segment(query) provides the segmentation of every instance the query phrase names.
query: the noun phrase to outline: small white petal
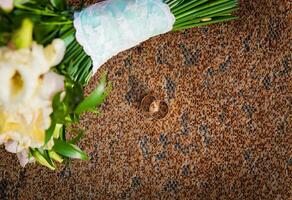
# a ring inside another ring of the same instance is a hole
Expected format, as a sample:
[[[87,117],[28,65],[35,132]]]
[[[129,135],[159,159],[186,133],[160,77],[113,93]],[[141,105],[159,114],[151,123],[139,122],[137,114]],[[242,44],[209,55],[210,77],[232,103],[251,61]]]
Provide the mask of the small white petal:
[[[17,156],[19,160],[21,166],[24,167],[25,167],[28,162],[29,164],[28,151],[26,150],[24,150],[22,151],[18,153],[17,152]]]
[[[13,8],[13,0],[0,0],[0,8],[1,8],[6,11],[11,11]]]
[[[52,44],[49,45],[44,49],[46,57],[49,62],[50,66],[55,66],[59,64],[62,60],[64,56],[66,49],[66,47],[64,41],[61,39],[54,39],[52,43]]]
[[[64,89],[64,77],[53,72],[49,72],[44,76],[41,91],[40,90],[42,99],[51,100],[56,93]]]
[[[18,143],[15,141],[11,140],[5,143],[5,147],[6,151],[13,153],[17,153],[18,151]]]

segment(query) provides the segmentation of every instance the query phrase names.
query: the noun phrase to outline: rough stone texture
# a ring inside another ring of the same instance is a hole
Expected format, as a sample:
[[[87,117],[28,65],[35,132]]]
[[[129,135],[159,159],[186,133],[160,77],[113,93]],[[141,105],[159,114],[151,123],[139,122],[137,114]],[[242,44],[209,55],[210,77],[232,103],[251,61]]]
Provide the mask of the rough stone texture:
[[[81,126],[87,130],[87,135],[80,144],[91,157],[90,162],[74,161],[67,167],[62,164],[56,172],[33,164],[24,169],[20,167],[15,156],[0,149],[0,199],[248,199],[253,200],[258,199],[281,200],[292,199],[292,97],[291,34],[292,30],[291,5],[288,0],[247,0],[241,2],[240,17],[237,21],[168,34],[154,38],[113,58],[100,69],[87,88],[88,93],[97,84],[100,73],[107,70],[114,89],[107,101],[102,107],[102,114],[98,116],[91,114],[84,115]],[[141,95],[152,91],[168,102],[170,111],[167,117],[159,121],[150,121],[143,116],[137,107]]]

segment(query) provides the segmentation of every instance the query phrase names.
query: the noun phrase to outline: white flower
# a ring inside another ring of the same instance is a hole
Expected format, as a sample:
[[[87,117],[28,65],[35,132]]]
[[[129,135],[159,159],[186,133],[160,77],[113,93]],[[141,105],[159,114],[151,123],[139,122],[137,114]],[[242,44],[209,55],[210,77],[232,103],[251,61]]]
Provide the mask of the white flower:
[[[63,58],[65,51],[65,44],[61,39],[56,39],[50,45],[45,48],[34,43],[31,48],[12,50],[6,47],[0,48],[0,135],[0,144],[4,143],[7,151],[17,153],[23,165],[29,161],[24,155],[29,147],[38,148],[44,146],[45,136],[45,130],[48,129],[51,123],[50,115],[53,111],[52,106],[52,97],[58,92],[63,90],[64,86],[64,78],[56,73],[50,71],[51,67],[58,64]]]
[[[0,8],[1,8],[5,11],[10,12],[13,8],[13,0],[0,0]]]

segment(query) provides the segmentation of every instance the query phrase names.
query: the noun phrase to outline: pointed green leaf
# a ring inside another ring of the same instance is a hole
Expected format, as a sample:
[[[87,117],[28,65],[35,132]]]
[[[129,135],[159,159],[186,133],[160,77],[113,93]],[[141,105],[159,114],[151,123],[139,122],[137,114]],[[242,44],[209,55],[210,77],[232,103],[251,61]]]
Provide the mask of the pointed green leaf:
[[[41,152],[36,149],[32,150],[31,148],[31,153],[34,158],[35,158],[37,162],[44,166],[45,166],[52,170],[55,170],[55,167],[51,161],[50,162],[47,158],[46,159],[44,155],[40,153]]]
[[[98,106],[103,103],[105,99],[108,95],[111,90],[111,86],[110,84],[107,88],[106,85],[107,78],[105,73],[102,78],[99,84],[95,90],[86,98],[78,105],[75,111],[75,113],[80,114],[86,111],[91,110],[97,106]]]
[[[60,10],[63,10],[65,7],[65,3],[67,3],[63,0],[50,0],[50,3],[56,8]]]
[[[80,148],[75,145],[62,140],[55,139],[54,142],[53,150],[61,155],[62,155],[69,158],[73,158],[85,160],[88,160],[88,157],[85,152],[83,152]]]
[[[49,153],[50,158],[60,163],[64,162],[63,161],[63,158],[54,151],[50,150],[49,149],[48,155]]]

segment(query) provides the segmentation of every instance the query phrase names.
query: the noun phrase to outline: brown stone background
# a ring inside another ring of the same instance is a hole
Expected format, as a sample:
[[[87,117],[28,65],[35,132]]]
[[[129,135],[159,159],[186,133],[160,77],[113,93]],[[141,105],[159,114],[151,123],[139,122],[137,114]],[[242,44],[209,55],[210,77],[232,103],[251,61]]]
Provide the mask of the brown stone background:
[[[107,101],[102,107],[102,114],[98,116],[91,114],[84,115],[81,126],[87,130],[87,135],[80,144],[91,157],[90,162],[74,161],[67,167],[61,164],[55,172],[40,166],[32,164],[22,170],[15,156],[0,149],[0,199],[180,199],[260,199],[281,200],[292,199],[292,106],[291,29],[292,25],[291,10],[291,0],[247,0],[241,2],[241,8],[238,14],[241,19],[231,22],[167,34],[151,39],[137,47],[117,55],[103,66],[87,88],[87,92],[93,89],[101,72],[107,70],[114,89]],[[153,92],[168,102],[170,111],[166,118],[158,121],[151,121],[145,118],[137,106],[137,101],[141,95],[148,92]]]

